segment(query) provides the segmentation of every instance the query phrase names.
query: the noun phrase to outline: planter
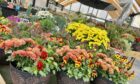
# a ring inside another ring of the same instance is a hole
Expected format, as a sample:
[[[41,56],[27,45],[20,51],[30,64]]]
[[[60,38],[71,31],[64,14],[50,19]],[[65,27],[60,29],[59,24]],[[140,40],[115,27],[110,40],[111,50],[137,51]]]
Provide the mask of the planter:
[[[140,45],[136,43],[132,45],[132,49],[135,51],[140,51]]]
[[[5,18],[6,17],[13,15],[17,16],[18,15],[18,11],[17,11],[14,9],[9,8],[4,6],[0,6],[2,7],[2,14]]]
[[[95,81],[91,81],[91,83],[89,84],[115,84],[115,83],[105,78],[101,77],[98,77],[93,80]]]
[[[47,77],[43,77],[37,76],[32,75],[27,72],[24,72],[16,68],[14,64],[12,62],[10,65],[10,72],[13,83],[14,84],[48,84],[48,83],[50,79],[51,74],[50,76],[50,74],[47,75]]]
[[[77,80],[73,78],[69,78],[65,73],[61,72],[60,72],[58,73],[57,74],[57,83],[60,84],[90,84],[87,82],[82,81],[84,80]]]
[[[7,57],[4,52],[4,50],[0,48],[0,65],[8,65],[10,63],[6,61]]]

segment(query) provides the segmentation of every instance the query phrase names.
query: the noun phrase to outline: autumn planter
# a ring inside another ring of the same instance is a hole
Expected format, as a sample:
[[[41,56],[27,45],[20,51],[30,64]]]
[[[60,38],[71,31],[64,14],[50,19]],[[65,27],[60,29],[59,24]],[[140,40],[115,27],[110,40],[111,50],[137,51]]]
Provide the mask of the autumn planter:
[[[20,39],[14,38],[12,39],[10,39],[3,42],[0,46],[1,47],[6,50],[11,50],[11,54],[8,58],[7,60],[11,62],[10,66],[10,70],[13,83],[16,84],[47,84],[48,80],[49,82],[50,74],[52,73],[56,74],[56,71],[59,71],[59,68],[56,62],[55,63],[53,56],[52,58],[46,48],[42,46],[37,44],[35,41],[30,38],[24,38]]]
[[[58,81],[58,84],[89,84],[89,81],[97,75],[96,72],[95,70],[94,72],[94,67],[93,67],[94,65],[92,59],[92,54],[88,52],[84,49],[82,49],[79,47],[78,46],[74,49],[70,48],[67,44],[66,46],[64,46],[61,48],[56,50],[57,55],[58,54],[60,61],[59,59],[61,70],[62,71],[57,74]]]

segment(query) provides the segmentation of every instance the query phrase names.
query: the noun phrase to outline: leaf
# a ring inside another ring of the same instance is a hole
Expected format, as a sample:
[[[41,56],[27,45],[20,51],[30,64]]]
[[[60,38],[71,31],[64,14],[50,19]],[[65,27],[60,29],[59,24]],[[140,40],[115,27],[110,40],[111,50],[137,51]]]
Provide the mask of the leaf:
[[[29,72],[29,73],[33,71],[32,70],[31,67],[24,67],[23,70]]]
[[[89,82],[90,79],[87,77],[83,77],[84,82]]]
[[[78,74],[78,78],[81,78],[83,75],[80,71]]]
[[[38,71],[37,70],[33,70],[35,71],[33,72],[37,77]]]
[[[39,74],[44,77],[46,76],[46,73],[42,72],[44,71],[39,71]]]
[[[52,72],[54,73],[52,74],[56,74],[56,71],[54,69]]]

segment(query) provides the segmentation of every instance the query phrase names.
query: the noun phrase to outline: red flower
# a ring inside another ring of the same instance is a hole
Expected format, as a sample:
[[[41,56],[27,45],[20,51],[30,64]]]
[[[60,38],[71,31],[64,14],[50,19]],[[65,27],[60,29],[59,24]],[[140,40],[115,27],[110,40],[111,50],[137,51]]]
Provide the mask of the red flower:
[[[43,65],[42,61],[38,61],[37,65],[37,69],[40,70],[42,70],[44,65]]]
[[[140,42],[140,38],[136,38],[136,42]]]
[[[41,54],[40,58],[44,59],[44,60],[48,57],[48,53],[44,51],[42,51]]]

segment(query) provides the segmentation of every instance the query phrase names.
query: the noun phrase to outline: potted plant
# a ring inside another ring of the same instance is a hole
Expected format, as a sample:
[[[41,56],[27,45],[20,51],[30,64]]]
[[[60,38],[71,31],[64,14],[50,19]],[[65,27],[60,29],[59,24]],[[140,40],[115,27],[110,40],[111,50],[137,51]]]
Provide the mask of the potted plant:
[[[98,28],[94,27],[90,27],[87,25],[80,23],[78,23],[74,22],[76,23],[70,23],[66,29],[66,31],[72,35],[75,39],[75,40],[85,44],[85,47],[88,47],[88,49],[95,49],[99,50],[101,46],[102,46],[107,49],[109,47],[109,43],[110,41],[108,37],[107,36],[107,32],[104,30],[102,30]]]
[[[1,47],[7,51],[9,51],[11,54],[8,58],[7,60],[11,62],[10,67],[10,71],[12,80],[14,84],[45,84],[43,83],[47,84],[51,76],[51,72],[53,72],[55,74],[57,70],[59,70],[58,64],[54,61],[54,58],[50,56],[50,54],[47,50],[47,49],[42,46],[41,46],[36,43],[30,38],[24,38],[20,39],[14,38],[13,39],[7,40],[3,42],[0,46]]]
[[[93,58],[92,53],[87,52],[85,49],[81,49],[80,47],[74,48],[76,49],[72,49],[67,45],[65,46],[64,46],[61,48],[56,50],[56,52],[59,57],[59,61],[61,68],[62,71],[57,74],[58,82],[58,84],[89,84],[89,81],[92,80],[93,80],[93,78],[97,76],[97,74],[95,70],[94,71],[95,66],[94,68],[94,62],[92,60]]]
[[[134,77],[134,71],[129,70],[131,69],[134,62],[134,60],[130,60],[130,61],[126,58],[128,57],[122,56],[121,56],[118,54],[114,54],[114,55],[110,57],[105,54],[101,53],[97,53],[99,54],[96,54],[96,60],[95,65],[97,68],[98,77],[92,82],[90,83],[93,84],[127,84],[128,80],[133,77]]]

